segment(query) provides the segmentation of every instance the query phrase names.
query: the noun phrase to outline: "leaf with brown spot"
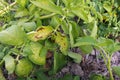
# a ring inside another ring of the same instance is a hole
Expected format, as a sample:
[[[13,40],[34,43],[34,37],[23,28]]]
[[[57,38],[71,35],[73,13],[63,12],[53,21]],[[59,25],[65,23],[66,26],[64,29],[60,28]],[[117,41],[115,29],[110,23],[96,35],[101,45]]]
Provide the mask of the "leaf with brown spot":
[[[67,55],[66,51],[68,50],[69,44],[68,39],[66,35],[62,35],[61,33],[57,33],[57,35],[55,37],[55,41],[60,47],[61,52],[65,55]]]
[[[53,29],[51,26],[43,26],[39,28],[36,30],[36,31],[28,33],[28,38],[33,41],[44,40],[45,39],[52,33]]]

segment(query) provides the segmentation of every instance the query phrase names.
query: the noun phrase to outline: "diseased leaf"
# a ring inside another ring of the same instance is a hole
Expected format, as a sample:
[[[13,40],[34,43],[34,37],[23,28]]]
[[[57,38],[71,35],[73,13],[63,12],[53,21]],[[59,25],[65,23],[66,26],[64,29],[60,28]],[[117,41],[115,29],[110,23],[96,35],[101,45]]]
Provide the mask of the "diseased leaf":
[[[55,5],[51,0],[41,0],[33,1],[34,0],[30,1],[35,5],[45,10],[59,14],[62,14],[63,13],[61,8],[60,7]]]
[[[21,59],[20,59],[16,65],[15,72],[18,77],[26,77],[32,72],[33,68],[33,64],[31,63],[32,62],[27,59],[28,58],[23,58]]]
[[[79,54],[72,52],[68,52],[68,56],[72,58],[76,63],[80,63],[82,59],[82,56]]]
[[[43,26],[39,28],[35,31],[28,33],[28,38],[33,41],[43,40],[47,38],[53,31],[53,28],[49,26]]]
[[[41,51],[43,46],[39,43],[37,42],[31,42],[30,44],[30,48],[32,51],[34,53],[28,56],[31,61],[35,64],[40,65],[44,65],[45,63],[45,57],[40,57]],[[42,54],[44,54],[43,52]]]
[[[54,71],[55,73],[59,70],[66,64],[66,60],[64,55],[60,53],[54,53]]]
[[[67,55],[67,52],[66,51],[68,50],[69,44],[67,36],[60,34],[62,33],[57,33],[57,35],[55,37],[55,41],[60,47],[61,52],[65,55]]]
[[[8,55],[4,57],[5,63],[5,68],[7,69],[8,73],[9,74],[13,73],[15,69],[15,61],[13,57],[9,55]]]
[[[25,39],[25,33],[22,29],[22,28],[16,25],[14,25],[0,32],[0,42],[5,44],[12,45],[20,45],[24,43]]]

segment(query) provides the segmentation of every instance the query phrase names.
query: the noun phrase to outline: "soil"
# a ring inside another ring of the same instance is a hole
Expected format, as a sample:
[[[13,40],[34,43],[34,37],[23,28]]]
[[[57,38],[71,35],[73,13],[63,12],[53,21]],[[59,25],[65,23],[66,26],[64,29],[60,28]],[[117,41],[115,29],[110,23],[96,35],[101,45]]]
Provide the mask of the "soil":
[[[99,51],[94,50],[91,54],[84,56],[84,57],[81,63],[79,64],[72,62],[68,62],[67,66],[64,67],[61,71],[56,74],[58,78],[62,77],[66,74],[70,74],[79,76],[82,78],[79,80],[89,80],[90,75],[94,73],[96,74],[100,74],[107,77],[108,79],[109,77],[109,73],[107,69],[101,56],[100,55]],[[111,63],[112,65],[110,66],[120,66],[120,52],[115,52],[112,58]],[[120,77],[116,76],[113,72],[114,78],[116,80],[120,80]]]
[[[75,63],[71,61],[67,63],[67,65],[60,70],[55,76],[56,78],[60,78],[64,77],[65,74],[68,74],[80,76],[82,78],[79,80],[89,80],[90,75],[94,73],[97,74],[102,74],[102,75],[107,77],[108,79],[109,77],[109,73],[107,69],[101,56],[100,55],[99,51],[95,50],[93,51],[91,52],[93,53],[86,55],[84,55],[83,58],[82,62],[79,64]],[[112,65],[110,66],[120,66],[120,51],[116,52],[115,52],[112,58],[111,63]],[[16,76],[15,74],[11,74],[9,75],[8,76],[7,71],[8,70],[4,69],[4,65],[2,69],[3,71],[3,73],[7,80],[16,80]],[[116,80],[120,80],[120,77],[116,76],[113,72],[114,78]],[[78,49],[73,50],[75,49],[72,50],[75,51],[79,54],[81,54],[80,50]],[[46,57],[50,57],[52,56],[50,53],[49,56]]]

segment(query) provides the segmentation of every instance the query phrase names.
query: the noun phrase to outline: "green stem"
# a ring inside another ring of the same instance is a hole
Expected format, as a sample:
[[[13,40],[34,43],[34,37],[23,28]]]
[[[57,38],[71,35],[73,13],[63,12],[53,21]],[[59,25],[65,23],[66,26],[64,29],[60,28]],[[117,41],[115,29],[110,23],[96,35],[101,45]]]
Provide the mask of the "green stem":
[[[54,30],[54,34],[56,32],[61,24],[58,24]],[[61,20],[61,23],[65,18],[65,16],[63,16]]]
[[[41,16],[40,19],[44,19],[49,18],[57,14],[55,13],[51,13],[53,14],[44,15],[46,16]]]
[[[108,63],[107,67],[110,75],[110,80],[114,80],[111,67],[111,59],[112,58],[108,57]]]
[[[103,55],[102,55],[105,63],[109,72],[110,76],[110,80],[114,80],[112,71],[111,66],[111,57],[109,57],[109,56],[103,48],[99,47],[103,52],[105,55],[106,56]],[[105,58],[106,57],[106,60]]]

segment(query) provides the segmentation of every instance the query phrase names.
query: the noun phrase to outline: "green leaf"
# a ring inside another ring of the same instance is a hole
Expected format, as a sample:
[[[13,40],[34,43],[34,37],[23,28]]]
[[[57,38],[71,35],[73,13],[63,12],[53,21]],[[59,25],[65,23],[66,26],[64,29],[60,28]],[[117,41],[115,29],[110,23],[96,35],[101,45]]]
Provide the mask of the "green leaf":
[[[79,54],[72,52],[68,52],[68,56],[72,58],[76,63],[80,63],[82,59],[82,56]]]
[[[115,42],[114,44],[107,47],[106,48],[105,50],[112,56],[112,54],[116,53],[115,52],[120,50],[120,45],[117,45]]]
[[[79,27],[76,23],[71,21],[69,25],[69,31],[70,41],[71,47],[72,47],[75,41],[75,40],[79,35],[81,31]]]
[[[80,77],[79,76],[75,76],[73,80],[80,80]]]
[[[16,18],[24,17],[29,15],[29,13],[27,9],[21,9],[17,11],[15,15],[15,19]]]
[[[35,31],[28,33],[28,38],[33,41],[43,40],[47,38],[53,31],[53,28],[50,26],[42,26]]]
[[[115,52],[119,50],[120,50],[120,45],[119,45],[112,40],[113,39],[100,38],[98,40],[97,46],[98,46],[102,47],[105,51],[111,55]]]
[[[63,14],[62,9],[60,7],[55,5],[51,0],[39,0],[35,1],[31,1],[33,4],[45,10],[59,14]]]
[[[103,17],[101,13],[97,12],[96,14],[97,14],[98,19],[100,19],[101,23],[103,21]]]
[[[15,69],[15,61],[13,57],[9,55],[8,55],[4,57],[5,63],[5,68],[7,69],[8,73],[9,74],[13,73]]]
[[[89,22],[87,14],[88,16],[88,14],[84,9],[84,8],[77,7],[73,7],[72,6],[71,11],[80,18],[84,20],[85,22]]]
[[[51,18],[50,25],[51,26],[55,27],[54,28],[61,24],[60,22],[61,22],[59,17],[58,16],[54,16]]]
[[[42,50],[42,47],[44,47],[39,43],[38,42],[32,42],[30,43],[30,48],[32,50],[33,54],[32,54],[28,56],[30,60],[35,64],[37,64],[37,65],[44,65],[46,61],[45,59],[45,57],[43,57],[43,55],[45,55],[46,53],[44,53],[46,51]],[[42,53],[41,52],[42,51]],[[42,54],[42,55],[41,54]],[[41,55],[41,56],[40,55]],[[42,56],[42,57],[41,56]]]
[[[4,57],[5,53],[4,52],[0,52],[0,59],[2,59]]]
[[[112,69],[114,73],[120,77],[120,66],[113,66]]]
[[[104,9],[110,13],[112,11],[112,7],[111,4],[106,1],[103,5]]]
[[[93,27],[91,34],[91,37],[96,38],[97,34],[97,28],[98,30],[97,26],[97,22],[95,21],[94,20]]]
[[[52,51],[56,50],[56,45],[57,44],[53,43],[54,42],[49,39],[48,38],[45,42],[45,48],[47,48],[47,49]]]
[[[71,21],[70,23],[72,27],[72,31],[71,31],[74,39],[77,39],[75,38],[79,37],[80,33],[82,33],[81,29],[80,31],[80,26],[77,26],[79,25],[75,22]]]
[[[35,75],[37,78],[37,80],[49,80],[48,76],[45,76],[47,75],[43,72],[39,70],[38,69],[35,73]]]
[[[24,1],[20,0],[16,0],[16,1],[21,7],[25,8],[28,3],[29,0],[22,0]]]
[[[33,54],[39,54],[41,49],[42,49],[42,45],[40,43],[36,42],[30,42],[30,49],[32,50]]]
[[[68,34],[69,30],[67,22],[64,20],[60,19],[61,28],[62,28],[65,34]]]
[[[23,53],[20,53],[24,56],[27,56],[33,54],[33,53],[29,44],[26,44],[24,48],[23,49]]]
[[[83,45],[78,47],[80,48],[80,49],[82,53],[89,54],[92,52],[93,48],[91,45]]]
[[[6,80],[4,76],[3,75],[1,68],[0,70],[0,80]]]
[[[47,50],[48,52],[47,48],[43,47],[42,48],[39,55],[40,57],[40,59],[41,57],[44,62],[43,62],[45,65],[46,61]]]
[[[107,48],[109,46],[114,44],[114,41],[110,39],[103,38],[99,38],[98,41],[97,45],[102,47],[106,47]]]
[[[115,45],[112,50],[112,53],[117,51],[120,50],[120,45],[116,44]]]
[[[36,22],[25,22],[27,23],[23,23],[22,26],[24,27],[25,31],[29,32],[35,30],[37,27],[35,23]]]
[[[76,43],[72,46],[76,47],[84,45],[96,45],[97,41],[92,37],[88,36],[84,37],[78,37],[80,38],[76,39]]]
[[[72,32],[72,25],[70,23],[69,30],[70,42],[71,46],[73,46],[74,42],[74,38]]]
[[[14,25],[10,27],[5,30],[1,31],[0,34],[0,42],[5,44],[12,45],[20,45],[24,43],[25,41],[25,33],[22,29],[22,28],[16,25]]]
[[[62,0],[64,4],[68,7],[69,7],[70,3],[74,2],[72,1],[74,0]]]
[[[59,78],[59,79],[57,79],[57,80],[73,80],[73,75],[70,74],[65,74],[63,78]],[[55,80],[56,80],[56,79]]]
[[[60,53],[56,53],[58,52],[54,53],[54,71],[55,73],[63,67],[66,63],[66,59],[64,55]]]
[[[93,74],[91,75],[90,76],[90,80],[106,80],[106,77],[103,76],[99,74]]]

